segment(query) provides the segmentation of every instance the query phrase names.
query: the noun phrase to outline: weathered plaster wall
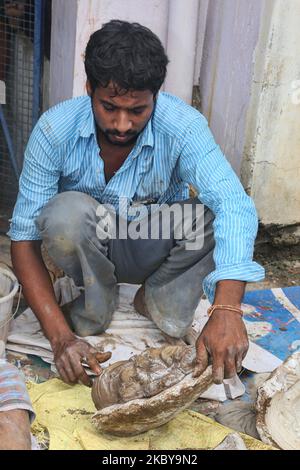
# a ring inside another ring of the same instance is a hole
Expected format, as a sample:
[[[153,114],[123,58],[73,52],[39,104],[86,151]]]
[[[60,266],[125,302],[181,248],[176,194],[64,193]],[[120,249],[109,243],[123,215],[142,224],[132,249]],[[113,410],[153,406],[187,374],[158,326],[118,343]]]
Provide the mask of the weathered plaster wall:
[[[74,70],[75,49],[76,37],[77,5],[77,0],[53,0],[52,5],[52,19],[51,50],[50,78],[49,89],[49,96],[50,106],[64,100],[72,97],[72,90]]]
[[[167,21],[169,4],[167,0],[53,0],[52,7],[52,25],[50,91],[50,106],[69,98],[85,94],[85,83],[86,79],[83,61],[85,47],[92,32],[100,28],[105,23],[113,18],[139,22],[152,29],[160,38],[165,46],[167,41]]]
[[[255,55],[255,65],[250,106],[248,111],[242,179],[254,199],[262,224],[290,225],[300,223],[300,83],[298,82],[298,91],[293,88],[295,81],[300,79],[300,0],[272,0],[264,2],[260,36]]]
[[[188,103],[191,103],[194,80],[197,44],[197,39],[199,12],[199,0],[190,0],[186,1],[178,0],[171,0],[169,3],[168,26],[167,46],[166,47],[170,62],[168,66],[168,70],[165,82],[165,89],[169,92],[178,96]]]
[[[167,39],[168,0],[128,0],[120,2],[120,0],[78,0],[78,6],[75,59],[74,79],[72,95],[77,96],[85,93],[85,81],[86,79],[83,64],[83,56],[85,48],[91,33],[96,30],[101,28],[102,25],[114,18],[129,21],[136,21],[152,29],[160,38],[165,46]]]
[[[50,106],[70,97],[85,94],[85,75],[83,61],[85,48],[91,33],[112,19],[120,19],[130,21],[136,21],[148,27],[158,35],[167,51],[170,60],[169,71],[163,88],[179,96],[187,102],[191,102],[194,80],[198,83],[201,53],[203,41],[203,25],[205,20],[207,0],[53,0],[53,11],[51,63]]]
[[[262,0],[209,0],[208,4],[205,35],[203,48],[200,78],[201,109],[207,119],[217,141],[239,175],[244,146],[245,128],[246,115],[250,97],[253,65],[253,54],[258,40]]]
[[[276,226],[296,226],[293,233],[297,234],[296,225],[300,223],[300,30],[300,0],[208,0],[207,14],[200,74],[201,109],[206,116],[217,141],[237,172],[241,177],[243,184],[255,202],[261,223],[270,227],[276,231]]]
[[[300,222],[300,187],[299,183],[300,119],[300,92],[291,88],[300,77],[300,0],[199,0],[197,33],[192,37],[197,41],[195,64],[187,71],[178,58],[175,47],[170,58],[173,63],[181,64],[177,72],[173,67],[169,79],[176,78],[176,74],[194,75],[194,84],[199,81],[202,111],[206,116],[216,139],[236,171],[241,176],[244,185],[255,201],[261,221],[265,224],[292,225]],[[53,23],[50,92],[50,105],[85,92],[85,76],[83,64],[84,49],[90,34],[112,18],[116,18],[139,22],[151,28],[160,38],[168,52],[171,31],[180,45],[180,35],[183,39],[189,31],[188,18],[184,16],[186,27],[170,29],[170,4],[173,0],[53,0]],[[197,0],[185,0],[186,8],[197,5]]]

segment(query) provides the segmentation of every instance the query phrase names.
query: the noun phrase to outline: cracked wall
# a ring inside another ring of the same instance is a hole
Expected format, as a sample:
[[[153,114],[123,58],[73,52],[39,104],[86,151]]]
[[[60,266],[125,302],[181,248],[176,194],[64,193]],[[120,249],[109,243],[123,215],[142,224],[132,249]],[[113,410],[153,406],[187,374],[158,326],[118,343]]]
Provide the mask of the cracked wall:
[[[254,198],[261,224],[274,227],[295,226],[295,234],[300,223],[300,26],[300,0],[261,0],[257,1],[239,0],[207,0],[207,12],[199,83],[201,110],[206,117],[216,139],[226,156],[241,179],[246,191]]]
[[[255,52],[255,62],[250,104],[247,118],[244,157],[242,168],[242,180],[249,193],[254,199],[262,224],[267,225],[290,226],[300,224],[300,80],[300,2],[296,0],[273,0],[264,2],[259,40]]]

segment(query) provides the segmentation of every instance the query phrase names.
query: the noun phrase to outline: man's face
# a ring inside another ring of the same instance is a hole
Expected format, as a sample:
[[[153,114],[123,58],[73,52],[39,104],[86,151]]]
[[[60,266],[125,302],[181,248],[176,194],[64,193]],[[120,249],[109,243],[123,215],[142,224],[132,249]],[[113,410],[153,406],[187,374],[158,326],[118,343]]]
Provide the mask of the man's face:
[[[99,86],[93,93],[89,83],[87,81],[87,91],[92,100],[93,111],[95,120],[98,128],[105,136],[108,141],[112,144],[120,146],[124,146],[132,144],[136,139],[140,132],[143,130],[150,118],[154,108],[155,101],[153,93],[149,90],[141,91],[129,91],[125,94],[116,94],[116,89],[113,84],[109,84],[106,88]]]

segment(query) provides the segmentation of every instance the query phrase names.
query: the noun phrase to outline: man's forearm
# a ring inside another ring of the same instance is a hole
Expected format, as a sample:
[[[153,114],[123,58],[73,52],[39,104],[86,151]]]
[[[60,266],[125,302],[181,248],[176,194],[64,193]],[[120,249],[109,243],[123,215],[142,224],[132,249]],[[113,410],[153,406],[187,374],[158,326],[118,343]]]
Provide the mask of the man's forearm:
[[[217,283],[215,296],[213,304],[224,305],[231,305],[240,306],[245,292],[246,282],[242,281],[234,280],[222,280]]]
[[[12,242],[11,247],[11,255],[14,270],[23,289],[24,296],[29,305],[41,323],[43,331],[51,343],[63,341],[65,338],[74,337],[57,303],[54,292],[51,280],[42,258],[40,246],[42,242],[36,241],[21,241],[19,242]]]

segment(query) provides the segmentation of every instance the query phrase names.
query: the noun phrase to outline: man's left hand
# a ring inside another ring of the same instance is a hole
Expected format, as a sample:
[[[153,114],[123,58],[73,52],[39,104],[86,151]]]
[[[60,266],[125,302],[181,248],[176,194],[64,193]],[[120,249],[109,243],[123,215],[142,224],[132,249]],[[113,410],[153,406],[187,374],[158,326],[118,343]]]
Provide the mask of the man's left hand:
[[[247,333],[242,317],[238,313],[220,309],[214,311],[198,338],[196,344],[196,366],[194,372],[194,377],[201,375],[207,367],[211,358],[213,373],[213,379],[214,383],[218,384],[222,383],[223,379],[231,378],[237,373],[241,371],[242,366],[242,362],[247,352],[249,345]]]

